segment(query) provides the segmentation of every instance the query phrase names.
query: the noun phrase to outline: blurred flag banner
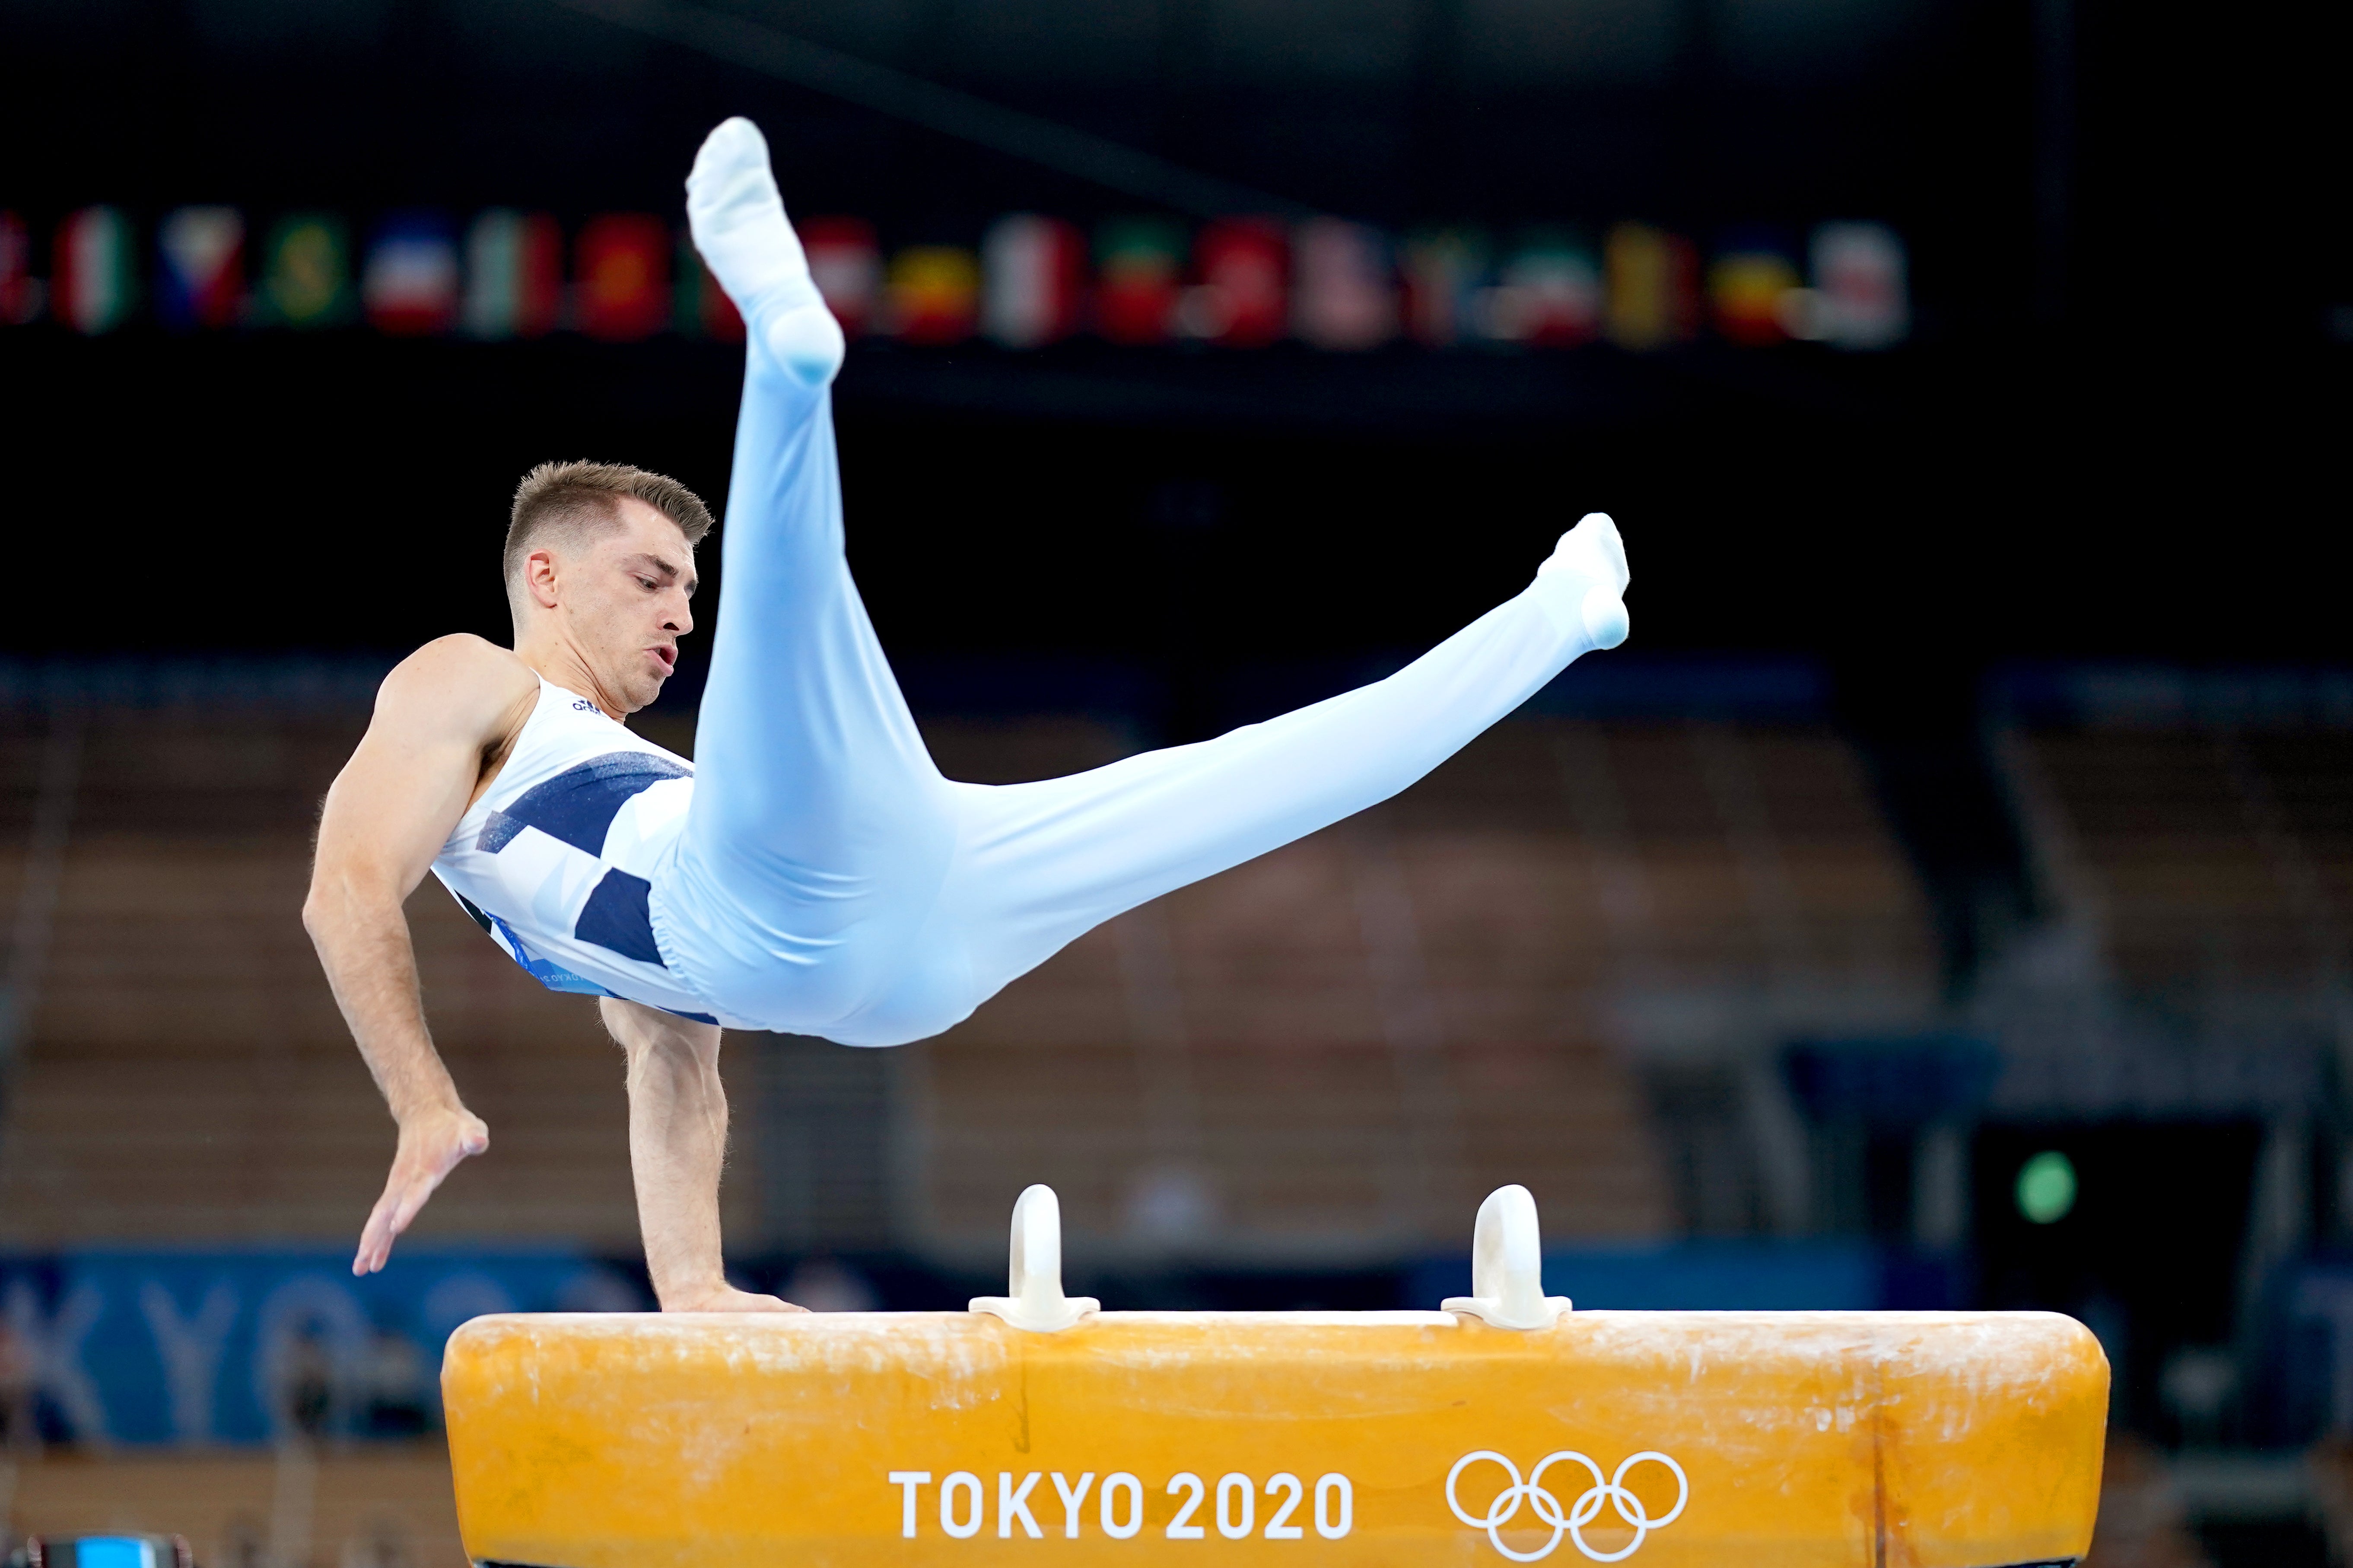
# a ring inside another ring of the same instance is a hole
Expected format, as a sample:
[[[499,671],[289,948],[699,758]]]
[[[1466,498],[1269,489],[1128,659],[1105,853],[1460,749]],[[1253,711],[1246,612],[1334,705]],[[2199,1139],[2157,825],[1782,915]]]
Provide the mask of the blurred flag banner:
[[[1487,246],[1481,236],[1461,229],[1426,230],[1409,237],[1402,252],[1406,328],[1412,340],[1427,347],[1440,348],[1455,345],[1476,332],[1480,294],[1488,267]]]
[[[1588,244],[1572,230],[1538,227],[1521,237],[1502,269],[1495,287],[1485,294],[1482,325],[1485,334],[1497,341],[1548,347],[1571,346],[1594,340],[1602,317],[1602,277]]]
[[[1299,338],[1317,348],[1338,351],[1364,351],[1388,341],[1398,331],[1398,310],[1388,245],[1380,233],[1366,226],[1336,218],[1318,217],[1298,225],[1294,239],[1295,289],[1293,302],[1293,327]]]
[[[1908,335],[1910,321],[1906,253],[1901,238],[1884,225],[1871,223],[1843,222],[1821,225],[1813,234],[1810,250],[1815,316],[1812,334],[1839,348],[1876,351],[1896,345]]]
[[[0,211],[0,324],[23,324],[35,319],[41,302],[39,283],[31,274],[31,247],[28,229],[17,213]]]
[[[350,317],[352,302],[347,231],[340,218],[329,214],[299,214],[281,218],[272,230],[267,245],[259,292],[264,319],[280,325],[308,329],[343,324]]]
[[[1812,312],[1788,246],[1778,237],[1758,230],[1728,235],[1706,274],[1708,301],[1715,329],[1726,342],[1744,346],[1764,346],[1810,334]]]
[[[1177,302],[1185,246],[1185,233],[1176,225],[1157,219],[1123,219],[1105,224],[1097,235],[1096,331],[1113,343],[1141,345],[1164,342],[1170,337]]]
[[[1061,220],[1026,213],[1001,217],[987,233],[982,248],[982,326],[988,336],[1009,348],[1035,348],[1068,336],[1082,325],[1086,272],[1084,241],[1076,227]]]
[[[164,218],[158,231],[159,276],[156,300],[158,314],[165,325],[175,330],[220,329],[237,325],[244,310],[244,222],[237,210],[223,205],[178,207]]]
[[[728,342],[742,342],[746,332],[739,311],[708,268],[693,244],[691,230],[681,228],[676,240],[676,285],[674,327],[683,336]]]
[[[1196,272],[1200,282],[1185,296],[1183,326],[1187,335],[1238,348],[1261,348],[1281,339],[1288,323],[1287,247],[1282,226],[1271,219],[1226,218],[1208,224],[1195,242]]]
[[[1864,352],[1904,342],[1912,327],[1905,245],[1883,223],[1831,222],[1813,229],[1801,272],[1796,234],[1773,227],[1730,230],[1719,239],[1704,274],[1689,240],[1647,223],[1618,223],[1599,249],[1576,227],[1533,226],[1497,249],[1476,228],[1426,227],[1396,247],[1381,230],[1337,218],[1219,217],[1194,231],[1164,217],[1110,220],[1088,242],[1067,220],[1016,212],[990,225],[978,252],[954,246],[912,246],[885,265],[873,226],[854,216],[817,217],[799,227],[814,282],[849,336],[892,332],[913,343],[957,343],[980,331],[1010,349],[1039,348],[1089,328],[1113,344],[1155,347],[1178,339],[1255,350],[1291,335],[1320,350],[1366,351],[1403,336],[1433,350],[1477,340],[1553,349],[1606,339],[1635,352],[1690,342],[1704,321],[1724,342],[1751,347],[1802,339]],[[326,211],[285,215],[269,228],[249,275],[247,223],[232,206],[191,205],[170,211],[143,254],[129,218],[110,205],[82,207],[58,225],[48,278],[34,275],[30,232],[19,216],[0,211],[0,325],[33,321],[46,308],[70,331],[95,335],[122,325],[143,300],[140,263],[153,256],[155,319],[173,331],[217,330],[249,322],[308,329],[364,322],[390,336],[459,331],[483,341],[533,338],[565,326],[607,342],[635,342],[670,329],[688,338],[740,342],[744,323],[682,232],[648,214],[603,214],[575,237],[567,285],[565,237],[551,216],[496,206],[477,214],[462,237],[446,213],[419,210],[386,216],[356,268],[344,219]]]
[[[366,321],[379,331],[393,335],[427,335],[446,332],[456,323],[460,301],[459,253],[453,230],[446,216],[430,212],[413,212],[389,216],[377,228],[362,273],[361,296]]]
[[[813,279],[828,308],[833,311],[847,336],[855,337],[876,329],[881,292],[880,252],[873,226],[860,218],[833,216],[812,219],[798,229]]]
[[[83,334],[99,334],[113,330],[126,320],[135,300],[135,277],[131,226],[120,210],[102,205],[77,210],[62,222],[55,238],[52,270],[53,313],[58,320]]]
[[[892,258],[888,278],[891,327],[902,341],[919,344],[945,344],[962,342],[972,334],[977,312],[980,278],[977,262],[970,250],[952,246],[918,246],[902,249]]]
[[[576,325],[590,337],[614,342],[638,341],[652,336],[667,324],[671,313],[668,277],[670,234],[662,220],[645,214],[605,214],[589,220],[575,245]]]
[[[468,335],[487,340],[538,337],[554,329],[560,319],[563,295],[562,236],[554,219],[545,214],[526,214],[505,208],[491,208],[477,216],[467,235],[461,321]]]
[[[1689,240],[1645,224],[1621,223],[1611,228],[1605,243],[1604,262],[1606,283],[1605,329],[1611,341],[1629,350],[1647,351],[1688,342],[1695,331],[1698,317],[1695,256]]]

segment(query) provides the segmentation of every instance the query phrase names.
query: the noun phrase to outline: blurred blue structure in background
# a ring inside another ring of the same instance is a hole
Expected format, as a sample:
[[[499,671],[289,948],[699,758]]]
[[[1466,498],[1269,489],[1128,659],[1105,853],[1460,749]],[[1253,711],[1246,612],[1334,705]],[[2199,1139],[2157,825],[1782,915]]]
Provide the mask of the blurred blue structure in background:
[[[76,1250],[43,1259],[0,1260],[0,1325],[30,1367],[40,1426],[48,1439],[102,1444],[243,1445],[298,1437],[406,1436],[438,1427],[438,1356],[449,1332],[469,1318],[491,1312],[634,1310],[650,1305],[640,1284],[625,1272],[565,1248],[404,1248],[380,1274],[353,1279],[346,1252],[303,1249],[179,1250],[164,1248]]]

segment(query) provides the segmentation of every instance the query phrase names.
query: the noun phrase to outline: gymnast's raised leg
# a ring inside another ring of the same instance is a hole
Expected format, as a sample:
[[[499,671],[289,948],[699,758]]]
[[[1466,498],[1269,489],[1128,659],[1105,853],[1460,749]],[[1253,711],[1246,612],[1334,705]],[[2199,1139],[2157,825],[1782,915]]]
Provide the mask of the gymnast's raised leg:
[[[1629,627],[1621,596],[1630,576],[1612,521],[1594,513],[1566,535],[1527,588],[1388,679],[1201,743],[1147,752],[1072,777],[1000,786],[959,784],[958,852],[929,935],[956,949],[969,986],[965,1011],[1094,925],[1172,889],[1222,871],[1395,795],[1514,709],[1583,652],[1618,646]],[[924,976],[910,975],[907,990],[871,1010],[867,1024],[889,1034],[934,1021],[952,998],[923,993]]]
[[[707,140],[688,186],[696,242],[748,324],[747,370],[724,539],[724,594],[699,733],[697,784],[673,868],[655,883],[651,915],[669,964],[727,1015],[853,1044],[894,1045],[940,1032],[1090,927],[1151,898],[1272,849],[1398,793],[1514,708],[1582,652],[1614,646],[1626,636],[1624,552],[1609,519],[1595,514],[1564,537],[1530,586],[1390,679],[1214,741],[1137,756],[1079,776],[1007,787],[948,784],[930,762],[846,569],[828,387],[843,349],[786,219],[758,132],[739,119]]]
[[[764,139],[749,121],[728,120],[708,137],[689,180],[689,212],[697,245],[746,321],[748,355],[723,542],[723,601],[698,730],[696,786],[671,875],[657,881],[651,915],[673,968],[731,1010],[780,1028],[820,1033],[880,989],[934,897],[954,844],[950,788],[935,771],[875,637],[844,560],[842,508],[828,388],[844,352],[841,331],[818,294],[777,195]]]

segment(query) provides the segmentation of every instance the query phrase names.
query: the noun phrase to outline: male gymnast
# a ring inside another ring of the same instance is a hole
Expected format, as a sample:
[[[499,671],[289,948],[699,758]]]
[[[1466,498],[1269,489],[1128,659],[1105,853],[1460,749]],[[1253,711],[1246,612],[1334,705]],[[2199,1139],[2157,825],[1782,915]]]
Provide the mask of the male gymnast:
[[[661,690],[693,621],[694,550],[712,522],[703,504],[674,479],[612,464],[543,464],[517,492],[503,557],[513,648],[461,634],[427,643],[386,677],[364,737],[326,795],[304,918],[345,1019],[398,1124],[397,1154],[357,1247],[354,1273],[373,1272],[449,1171],[488,1145],[428,1036],[403,901],[430,869],[515,962],[553,989],[592,994],[626,1057],[633,1176],[650,1279],[664,1310],[797,1310],[729,1285],[723,1271],[717,1195],[728,1118],[716,1063],[723,1027],[807,1033],[851,1046],[891,1046],[937,1035],[1087,930],[1161,894],[1252,858],[1397,794],[1512,710],[1580,654],[1623,641],[1628,567],[1614,525],[1593,513],[1563,536],[1529,586],[1389,679],[1208,742],[1143,753],[1071,777],[994,787],[948,781],[931,762],[846,569],[829,387],[844,347],[784,212],[759,131],[733,118],[709,135],[686,184],[693,240],[747,324],[747,359],[724,540],[725,584],[691,765],[623,727]]]

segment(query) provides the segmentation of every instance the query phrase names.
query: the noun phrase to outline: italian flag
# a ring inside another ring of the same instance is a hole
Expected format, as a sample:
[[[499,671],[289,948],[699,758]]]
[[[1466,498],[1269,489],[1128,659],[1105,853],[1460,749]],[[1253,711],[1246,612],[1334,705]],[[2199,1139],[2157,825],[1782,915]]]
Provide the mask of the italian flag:
[[[136,297],[131,226],[123,215],[112,206],[99,205],[83,208],[66,218],[57,233],[53,262],[54,310],[58,320],[84,334],[110,331],[126,321]]]

